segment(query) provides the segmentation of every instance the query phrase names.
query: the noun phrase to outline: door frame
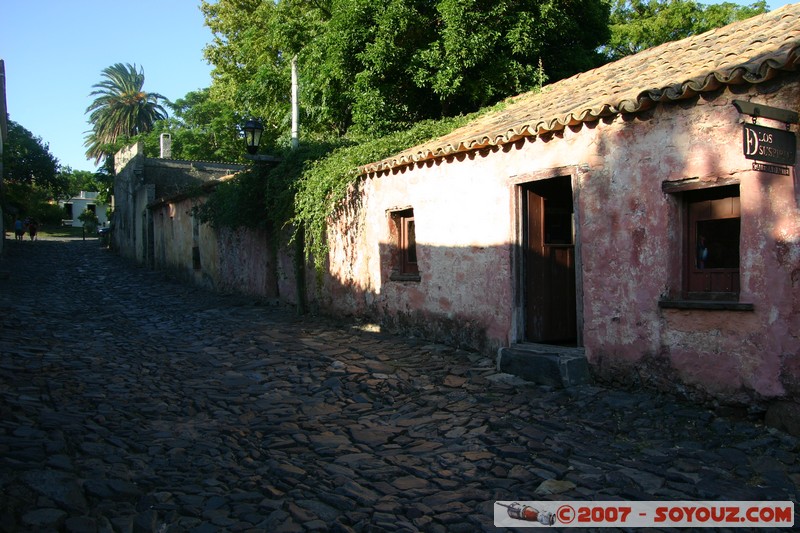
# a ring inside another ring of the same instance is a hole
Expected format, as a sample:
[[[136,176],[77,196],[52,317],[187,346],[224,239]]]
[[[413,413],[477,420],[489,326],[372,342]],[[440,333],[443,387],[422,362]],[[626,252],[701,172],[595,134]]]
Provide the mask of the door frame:
[[[575,268],[576,342],[578,347],[582,347],[584,342],[583,333],[584,318],[583,313],[583,272],[581,226],[582,215],[580,200],[581,182],[589,172],[588,165],[575,165],[552,168],[513,176],[508,180],[513,188],[514,229],[512,266],[513,286],[513,314],[511,338],[512,343],[525,343],[526,333],[526,307],[525,236],[527,222],[526,218],[526,186],[537,181],[569,176],[571,185],[575,226],[575,238],[574,251]]]

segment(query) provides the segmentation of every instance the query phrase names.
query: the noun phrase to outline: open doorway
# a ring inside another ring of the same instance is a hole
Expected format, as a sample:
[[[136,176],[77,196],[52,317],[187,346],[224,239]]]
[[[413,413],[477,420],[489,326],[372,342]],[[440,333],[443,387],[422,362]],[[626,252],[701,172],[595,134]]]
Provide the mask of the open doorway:
[[[578,342],[577,321],[575,249],[576,236],[571,176],[561,176],[528,183],[521,185],[523,216],[523,254],[524,340],[528,342],[569,346],[576,346]]]

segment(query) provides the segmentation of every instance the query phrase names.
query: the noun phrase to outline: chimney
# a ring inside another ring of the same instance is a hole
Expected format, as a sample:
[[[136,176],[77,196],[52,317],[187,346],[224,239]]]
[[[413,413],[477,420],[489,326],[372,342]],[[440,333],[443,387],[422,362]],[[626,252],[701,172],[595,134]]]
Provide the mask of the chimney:
[[[160,133],[160,158],[165,159],[171,159],[171,138],[170,134],[166,133]]]

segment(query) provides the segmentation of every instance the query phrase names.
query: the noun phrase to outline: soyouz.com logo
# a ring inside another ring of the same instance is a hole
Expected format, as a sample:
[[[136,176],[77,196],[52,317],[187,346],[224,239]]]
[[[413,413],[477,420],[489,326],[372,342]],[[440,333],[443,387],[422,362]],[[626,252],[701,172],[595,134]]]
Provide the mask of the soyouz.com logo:
[[[763,501],[641,501],[637,502],[617,501],[496,501],[494,507],[494,525],[498,527],[691,527],[760,527],[790,527],[794,525],[794,503],[790,501],[767,502]]]

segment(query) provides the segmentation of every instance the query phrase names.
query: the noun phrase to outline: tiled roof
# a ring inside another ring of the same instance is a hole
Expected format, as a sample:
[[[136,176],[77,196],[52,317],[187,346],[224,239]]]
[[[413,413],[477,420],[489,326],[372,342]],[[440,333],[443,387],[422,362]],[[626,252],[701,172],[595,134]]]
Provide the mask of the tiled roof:
[[[620,113],[635,113],[650,108],[658,102],[681,100],[728,85],[761,82],[771,79],[779,71],[795,71],[800,65],[800,4],[792,4],[777,10],[679,41],[667,43],[557,82],[537,93],[531,92],[512,98],[503,110],[485,115],[445,136],[427,142],[380,161],[361,167],[361,173],[376,172],[471,150],[513,142],[523,137],[537,135]]]

